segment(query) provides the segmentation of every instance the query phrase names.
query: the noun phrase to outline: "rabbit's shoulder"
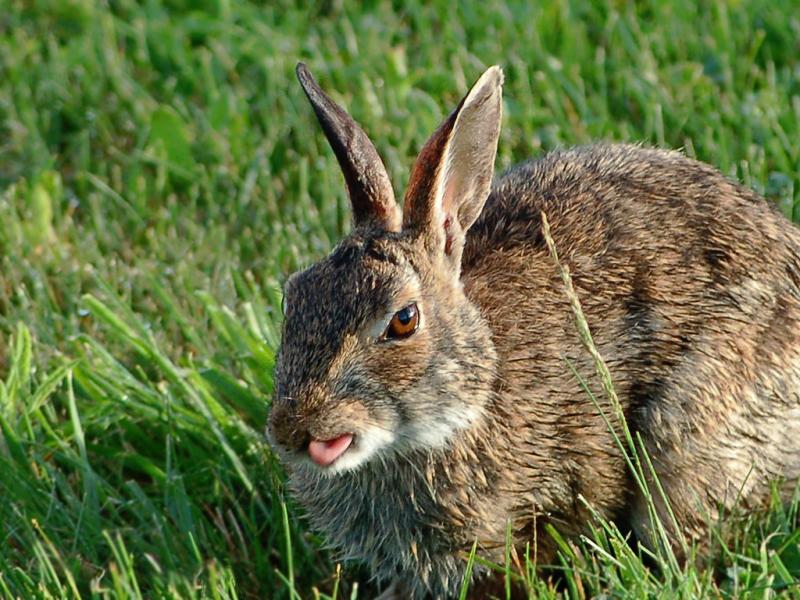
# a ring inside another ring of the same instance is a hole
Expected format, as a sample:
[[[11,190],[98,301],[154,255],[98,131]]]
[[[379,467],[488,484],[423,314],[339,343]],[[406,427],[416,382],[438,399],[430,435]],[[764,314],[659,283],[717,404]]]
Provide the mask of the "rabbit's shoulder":
[[[584,255],[634,248],[680,246],[683,252],[707,254],[706,249],[723,246],[731,250],[731,257],[745,259],[757,253],[762,241],[770,246],[769,239],[781,238],[789,248],[800,248],[800,238],[796,229],[778,212],[776,207],[749,189],[729,179],[712,166],[687,157],[678,152],[629,144],[596,144],[556,151],[514,167],[495,179],[492,190],[481,215],[469,232],[464,253],[464,267],[467,271],[496,250],[535,253],[546,250],[541,224],[541,213],[546,214],[561,252]]]

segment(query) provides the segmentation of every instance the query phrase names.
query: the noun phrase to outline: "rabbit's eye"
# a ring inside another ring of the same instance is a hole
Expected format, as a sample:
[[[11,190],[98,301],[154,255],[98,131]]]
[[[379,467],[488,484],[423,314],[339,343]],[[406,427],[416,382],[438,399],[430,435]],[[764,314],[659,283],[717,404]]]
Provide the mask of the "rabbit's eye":
[[[419,323],[419,313],[416,304],[412,303],[396,313],[391,320],[385,334],[385,339],[400,339],[408,337],[416,331]]]

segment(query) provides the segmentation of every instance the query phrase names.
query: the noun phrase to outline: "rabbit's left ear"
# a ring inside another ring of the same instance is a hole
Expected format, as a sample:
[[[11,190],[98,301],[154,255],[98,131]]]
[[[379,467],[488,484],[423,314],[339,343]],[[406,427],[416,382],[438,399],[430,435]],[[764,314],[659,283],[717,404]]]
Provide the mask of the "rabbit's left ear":
[[[299,62],[296,68],[296,74],[303,89],[337,158],[344,176],[352,206],[355,226],[371,224],[388,231],[396,231],[400,229],[401,219],[399,208],[396,203],[389,176],[375,148],[366,134],[356,122],[322,90],[304,64]]]
[[[459,265],[466,232],[479,215],[490,191],[502,115],[502,70],[494,65],[482,75],[452,114],[444,121],[422,149],[414,165],[405,197],[403,229],[420,229],[430,240],[435,251],[440,251]]]

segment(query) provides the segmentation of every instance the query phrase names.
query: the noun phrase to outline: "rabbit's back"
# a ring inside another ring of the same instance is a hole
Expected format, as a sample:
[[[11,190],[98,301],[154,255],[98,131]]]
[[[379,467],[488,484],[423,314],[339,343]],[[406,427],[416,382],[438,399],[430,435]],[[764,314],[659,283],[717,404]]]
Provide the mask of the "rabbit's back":
[[[645,521],[640,501],[621,490],[632,487],[605,425],[568,365],[584,376],[599,399],[603,396],[590,359],[582,349],[560,277],[548,252],[541,226],[541,212],[546,213],[561,261],[568,265],[597,347],[608,364],[631,428],[642,434],[679,519],[690,530],[702,531],[703,512],[714,515],[718,503],[731,505],[737,497],[750,506],[764,500],[769,478],[796,479],[800,470],[800,237],[796,228],[761,197],[723,177],[717,170],[676,153],[625,145],[597,145],[554,153],[513,169],[497,180],[482,214],[469,233],[462,263],[465,289],[490,323],[509,397],[529,404],[527,421],[518,430],[521,438],[534,438],[567,483],[611,514],[625,512],[638,530]]]

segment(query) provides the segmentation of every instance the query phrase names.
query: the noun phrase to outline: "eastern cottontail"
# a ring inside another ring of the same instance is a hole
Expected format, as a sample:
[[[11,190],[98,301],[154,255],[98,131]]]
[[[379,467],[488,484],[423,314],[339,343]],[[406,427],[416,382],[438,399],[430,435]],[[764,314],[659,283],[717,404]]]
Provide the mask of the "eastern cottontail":
[[[283,339],[275,370],[276,393],[269,423],[270,438],[288,468],[290,485],[314,527],[342,557],[367,563],[378,580],[402,582],[409,597],[451,597],[458,592],[465,568],[464,554],[477,538],[481,553],[502,561],[508,519],[516,542],[537,539],[540,564],[554,558],[543,526],[549,522],[567,536],[582,532],[588,517],[579,494],[605,517],[626,520],[638,535],[647,537],[648,512],[607,426],[567,362],[583,375],[598,398],[603,398],[590,355],[582,347],[561,278],[543,237],[541,213],[546,213],[561,260],[569,267],[598,350],[608,363],[628,424],[643,438],[683,534],[702,537],[707,520],[736,501],[747,508],[765,500],[771,480],[796,481],[800,465],[800,238],[796,229],[761,197],[722,176],[717,170],[675,152],[624,145],[598,145],[559,151],[510,170],[491,183],[501,119],[502,70],[490,67],[422,149],[410,177],[402,215],[380,157],[360,127],[323,93],[302,63],[296,72],[343,170],[353,208],[354,228],[329,256],[287,280]]]

